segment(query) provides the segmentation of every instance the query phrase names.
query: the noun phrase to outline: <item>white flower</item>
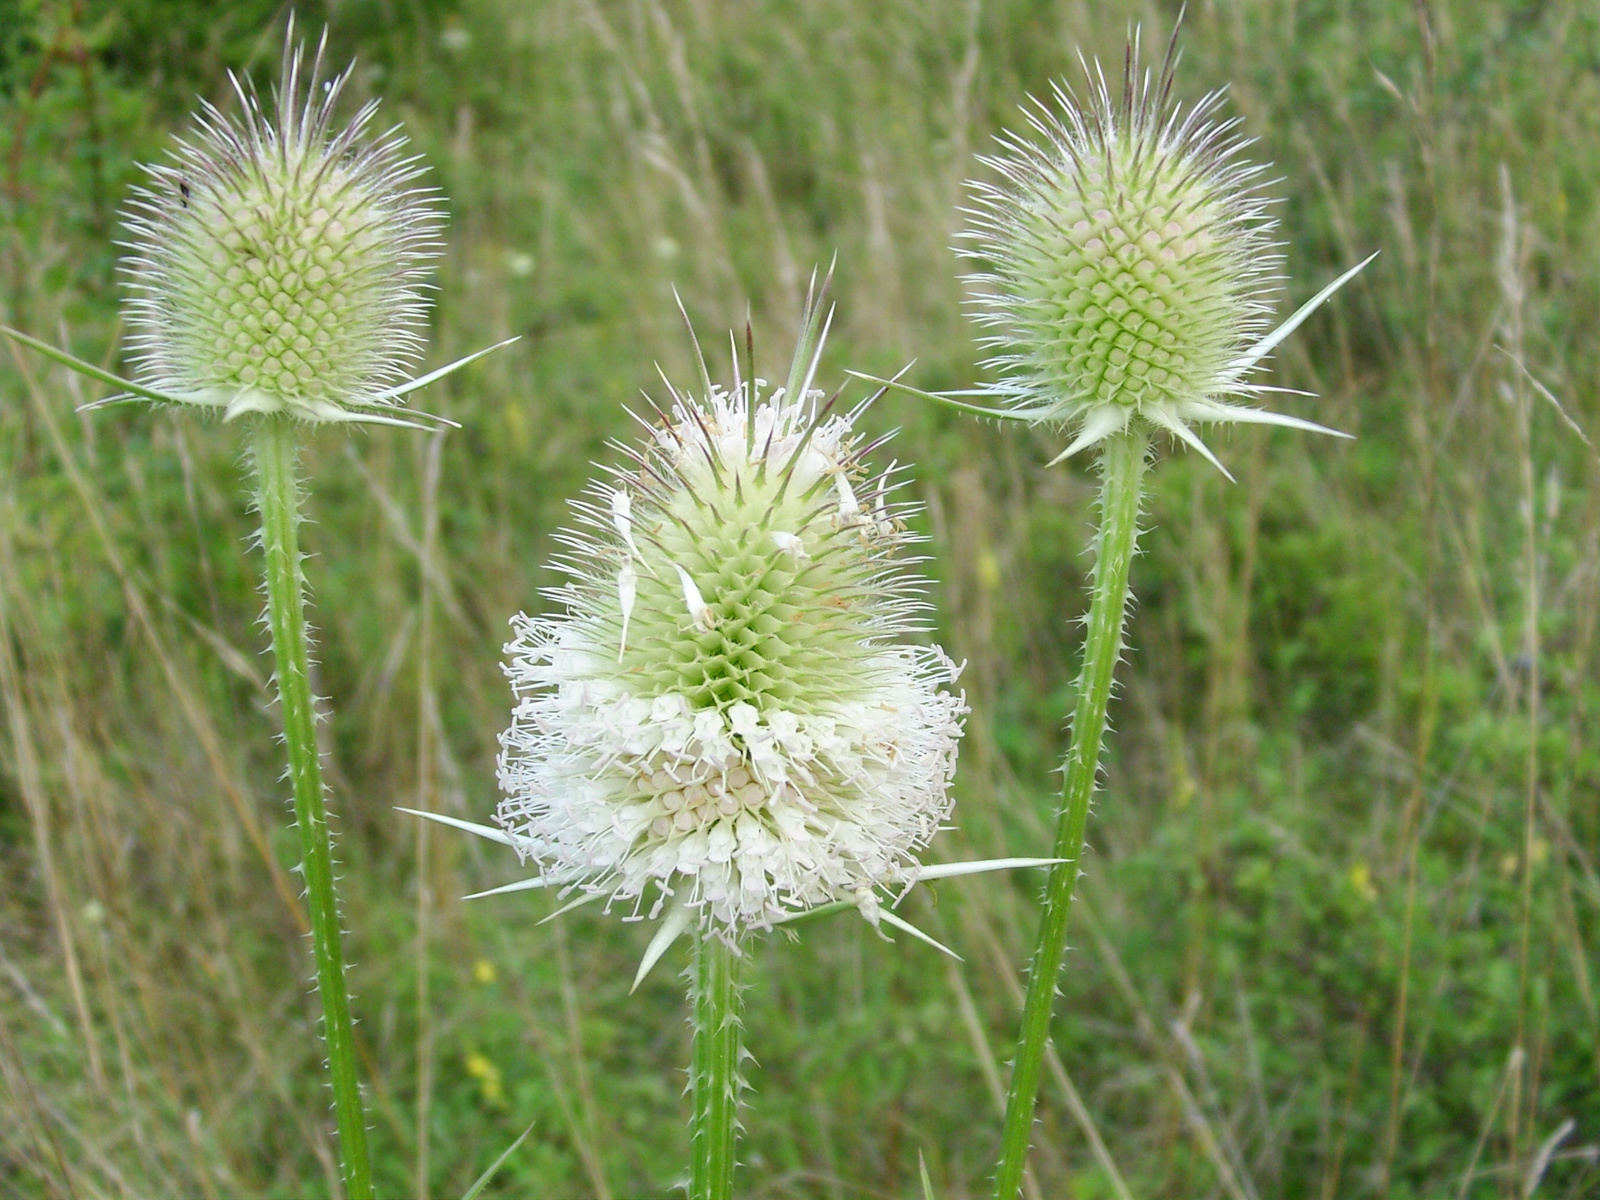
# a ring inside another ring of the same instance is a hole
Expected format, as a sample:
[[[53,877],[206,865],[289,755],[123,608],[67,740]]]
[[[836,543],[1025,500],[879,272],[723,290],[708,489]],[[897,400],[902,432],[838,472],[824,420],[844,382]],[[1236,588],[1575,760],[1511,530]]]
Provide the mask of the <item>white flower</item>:
[[[694,923],[736,946],[743,934],[821,912],[854,908],[874,926],[899,929],[950,953],[892,911],[918,881],[1053,863],[1047,858],[921,865],[917,858],[947,818],[966,701],[950,690],[960,671],[937,646],[918,645],[925,583],[904,564],[909,505],[890,503],[893,467],[869,480],[852,414],[834,416],[810,387],[826,332],[813,289],[787,385],[770,391],[765,380],[736,379],[730,390],[704,383],[702,397],[674,396],[643,447],[618,446],[631,463],[574,506],[581,526],[558,536],[570,552],[559,562],[572,581],[549,594],[564,610],[548,617],[516,616],[507,669],[516,701],[498,765],[502,790],[495,828],[423,811],[416,814],[512,847],[540,873],[479,895],[552,887],[580,893],[557,913],[599,899],[659,924],[634,982]]]
[[[799,374],[797,395],[755,379],[676,401],[626,468],[576,506],[581,527],[563,535],[572,582],[552,594],[565,611],[548,617],[516,617],[507,670],[517,699],[511,727],[502,737],[500,824],[521,856],[539,862],[546,875],[653,918],[679,906],[729,939],[815,907],[913,881],[917,855],[946,820],[965,703],[948,689],[959,672],[940,649],[907,642],[920,628],[923,581],[902,565],[905,506],[884,509],[887,520],[866,520],[856,495],[888,490],[888,477],[868,478],[850,417],[829,414]],[[802,342],[802,369],[818,349]]]

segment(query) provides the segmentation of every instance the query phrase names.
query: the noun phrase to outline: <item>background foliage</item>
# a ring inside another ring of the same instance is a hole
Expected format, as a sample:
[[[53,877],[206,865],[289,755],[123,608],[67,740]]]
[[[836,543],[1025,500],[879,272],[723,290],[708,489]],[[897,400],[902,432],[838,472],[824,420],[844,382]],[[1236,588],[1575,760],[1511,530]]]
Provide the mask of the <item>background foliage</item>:
[[[1134,585],[1140,599],[1056,1037],[1068,1071],[1046,1086],[1032,1194],[1068,1197],[1137,1196],[1588,1196],[1600,1189],[1600,463],[1510,356],[1520,359],[1582,429],[1600,436],[1600,12],[1584,0],[1205,0],[1189,5],[1181,92],[1224,85],[1280,173],[1292,304],[1375,247],[1381,258],[1279,355],[1276,382],[1320,393],[1292,409],[1360,435],[1355,443],[1245,430],[1218,448],[1241,481],[1232,487],[1190,454],[1163,454]],[[354,979],[383,1195],[456,1195],[530,1121],[536,1130],[494,1186],[502,1196],[661,1196],[686,1162],[684,1001],[671,970],[626,994],[645,930],[586,911],[540,926],[551,900],[455,898],[515,876],[513,863],[399,817],[395,803],[485,817],[508,693],[496,665],[508,615],[539,600],[553,529],[658,360],[677,379],[690,368],[668,288],[677,283],[705,336],[754,314],[759,359],[785,362],[806,274],[838,251],[840,313],[827,367],[887,371],[914,357],[920,386],[964,385],[978,376],[949,245],[974,152],[1083,50],[1117,61],[1130,19],[1164,39],[1177,5],[1076,0],[546,0],[355,0],[299,9],[429,157],[453,217],[432,354],[438,362],[516,332],[524,341],[432,391],[427,404],[464,425],[447,436],[323,433],[314,444],[311,547]],[[131,407],[76,417],[79,382],[2,350],[0,380],[0,1191],[23,1196],[301,1196],[334,1187],[283,785],[277,780],[236,429]],[[942,1198],[982,1194],[1038,881],[1021,877],[942,887],[913,914],[965,955],[962,967],[843,919],[759,946],[749,1022],[756,1067],[741,1186],[749,1196],[912,1196],[921,1152]],[[268,0],[0,0],[0,319],[116,361],[115,208],[200,95],[228,104],[225,69],[270,70],[286,11]],[[973,714],[946,856],[1038,852],[1045,839],[1077,638],[1090,514],[1083,466],[1042,471],[1053,445],[889,399],[870,416],[918,466],[945,643],[963,659]]]

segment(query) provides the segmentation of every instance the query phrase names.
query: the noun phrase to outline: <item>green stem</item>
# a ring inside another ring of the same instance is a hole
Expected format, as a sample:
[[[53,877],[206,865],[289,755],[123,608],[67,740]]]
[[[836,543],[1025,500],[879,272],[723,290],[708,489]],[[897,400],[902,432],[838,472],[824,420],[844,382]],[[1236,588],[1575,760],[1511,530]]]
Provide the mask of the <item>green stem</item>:
[[[348,1200],[373,1200],[373,1192],[341,944],[341,934],[334,882],[334,863],[315,728],[316,712],[309,677],[308,635],[301,556],[298,546],[299,490],[295,475],[297,452],[294,424],[287,418],[272,416],[259,419],[254,428],[254,458],[258,481],[257,503],[262,523],[269,622],[302,857],[301,869],[307,896],[345,1184]]]
[[[1052,856],[1064,861],[1053,867],[1047,883],[1038,938],[1031,966],[1018,1047],[1013,1065],[994,1194],[997,1200],[1015,1200],[1022,1184],[1042,1067],[1049,1041],[1056,985],[1065,949],[1068,916],[1078,876],[1087,818],[1095,785],[1115,668],[1121,654],[1131,565],[1137,541],[1142,482],[1146,463],[1147,437],[1130,430],[1107,439],[1102,455],[1101,526],[1098,535],[1085,649],[1072,719],[1072,741],[1063,770],[1063,795]]]
[[[738,1098],[742,1083],[739,1073],[741,1022],[740,956],[714,934],[703,933],[697,938],[694,968],[691,1086],[693,1106],[692,1133],[692,1172],[689,1200],[731,1200],[736,1155]]]

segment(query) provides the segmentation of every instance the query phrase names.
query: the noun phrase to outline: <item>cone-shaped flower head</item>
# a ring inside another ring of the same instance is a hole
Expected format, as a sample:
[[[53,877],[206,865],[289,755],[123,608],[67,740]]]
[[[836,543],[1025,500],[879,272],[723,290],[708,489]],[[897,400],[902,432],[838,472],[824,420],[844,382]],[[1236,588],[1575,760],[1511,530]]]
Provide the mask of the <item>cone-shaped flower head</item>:
[[[1223,93],[1213,92],[1187,108],[1170,99],[1177,54],[1170,48],[1159,75],[1141,66],[1137,38],[1128,49],[1120,99],[1114,96],[1098,66],[1088,71],[1085,96],[1054,84],[1050,103],[1036,101],[1026,115],[1036,139],[1007,134],[1000,139],[1005,153],[980,160],[1004,178],[1001,185],[976,182],[964,253],[989,268],[972,275],[973,309],[1002,380],[984,390],[1002,400],[1013,415],[1076,427],[1064,458],[1141,419],[1210,454],[1188,428],[1191,422],[1252,421],[1322,429],[1305,422],[1225,402],[1266,390],[1247,381],[1256,364],[1325,294],[1277,332],[1266,334],[1282,261],[1258,182],[1265,167],[1243,161],[1237,119],[1217,120]]]
[[[787,387],[770,391],[760,378],[679,395],[640,448],[621,447],[631,464],[575,505],[579,527],[563,535],[569,584],[551,592],[561,615],[516,618],[507,668],[517,700],[511,727],[502,737],[500,823],[523,858],[538,859],[547,883],[570,884],[680,927],[695,919],[729,939],[825,902],[845,899],[868,906],[873,887],[914,881],[914,857],[946,818],[965,702],[946,690],[958,673],[942,651],[905,640],[919,629],[923,581],[904,566],[906,505],[889,503],[893,470],[870,477],[850,416],[832,415],[809,388],[818,340],[813,309]]]
[[[147,167],[148,185],[137,190],[125,218],[131,337],[140,383],[173,399],[225,409],[228,418],[244,412],[283,413],[309,421],[367,419],[360,411],[387,404],[420,355],[427,307],[423,292],[442,220],[428,190],[413,186],[423,169],[397,130],[372,135],[376,103],[365,104],[348,125],[335,129],[332,118],[350,71],[323,82],[321,44],[307,73],[291,27],[273,112],[268,113],[252,88],[233,79],[240,113],[229,117],[207,103],[196,117],[193,139],[180,142],[171,162]]]

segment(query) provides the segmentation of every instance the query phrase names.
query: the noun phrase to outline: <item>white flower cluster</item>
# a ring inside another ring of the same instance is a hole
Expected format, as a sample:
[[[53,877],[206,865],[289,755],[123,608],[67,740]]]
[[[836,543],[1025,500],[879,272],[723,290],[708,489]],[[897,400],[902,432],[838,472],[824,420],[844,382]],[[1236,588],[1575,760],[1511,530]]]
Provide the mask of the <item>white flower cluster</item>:
[[[841,898],[870,907],[873,888],[914,882],[915,856],[946,819],[965,703],[945,689],[958,672],[941,649],[903,644],[916,625],[921,582],[894,559],[907,540],[902,506],[886,504],[887,473],[867,506],[856,495],[865,482],[848,417],[817,418],[815,399],[789,404],[782,389],[763,402],[760,380],[697,401],[681,400],[614,487],[577,506],[586,529],[565,536],[574,582],[552,594],[566,606],[561,616],[516,618],[508,671],[518,701],[503,741],[499,822],[522,857],[539,860],[547,880],[628,904],[633,915],[654,917],[679,904],[727,938]]]

